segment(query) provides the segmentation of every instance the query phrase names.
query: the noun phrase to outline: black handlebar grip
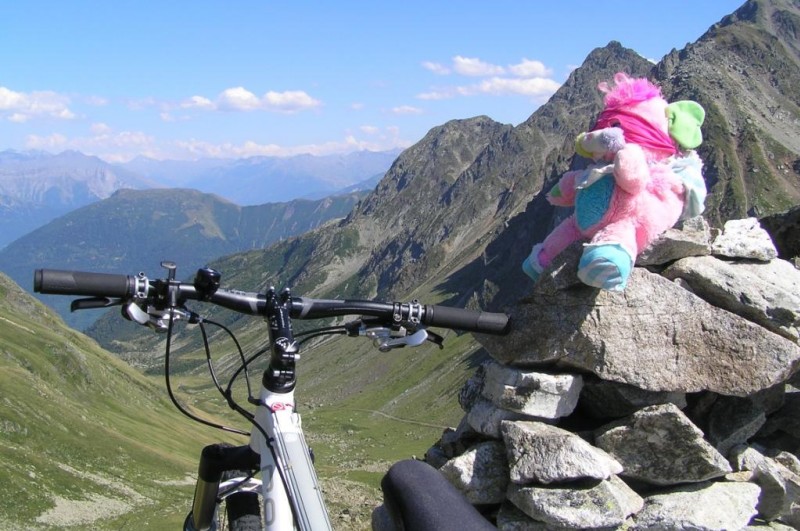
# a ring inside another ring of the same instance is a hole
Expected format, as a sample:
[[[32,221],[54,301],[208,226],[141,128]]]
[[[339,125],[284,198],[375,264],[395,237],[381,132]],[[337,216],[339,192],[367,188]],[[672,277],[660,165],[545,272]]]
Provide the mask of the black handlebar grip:
[[[99,273],[45,269],[39,269],[34,272],[34,292],[48,294],[125,298],[134,294],[135,284],[134,279],[128,275]]]
[[[466,331],[502,335],[508,333],[509,317],[503,313],[494,313],[435,305],[425,305],[424,323],[429,325]]]

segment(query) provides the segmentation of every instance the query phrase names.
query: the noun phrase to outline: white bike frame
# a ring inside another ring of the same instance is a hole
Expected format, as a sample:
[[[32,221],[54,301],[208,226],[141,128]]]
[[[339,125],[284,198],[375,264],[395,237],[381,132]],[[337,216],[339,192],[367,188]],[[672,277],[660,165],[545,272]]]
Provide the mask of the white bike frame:
[[[295,411],[294,392],[274,393],[262,387],[259,403],[255,416],[255,422],[263,428],[270,440],[265,439],[264,434],[255,427],[251,434],[250,447],[261,456],[260,470],[262,479],[263,516],[266,531],[289,531],[294,529],[314,531],[332,529],[310,453],[303,434],[300,415]]]

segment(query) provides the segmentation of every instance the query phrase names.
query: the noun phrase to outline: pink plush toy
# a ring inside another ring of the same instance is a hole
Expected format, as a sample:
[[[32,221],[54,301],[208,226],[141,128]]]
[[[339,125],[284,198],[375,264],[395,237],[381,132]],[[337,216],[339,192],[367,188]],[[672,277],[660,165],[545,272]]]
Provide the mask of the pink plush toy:
[[[662,233],[673,226],[679,219],[700,215],[707,190],[701,173],[702,162],[693,150],[703,141],[700,129],[706,115],[700,105],[691,101],[681,101],[670,104],[662,97],[660,89],[645,79],[634,79],[621,72],[614,76],[615,87],[603,82],[598,88],[605,93],[605,106],[592,131],[579,135],[576,142],[576,153],[596,161],[589,169],[566,172],[548,194],[548,200],[556,206],[574,206],[574,213],[551,232],[543,242],[534,246],[531,255],[523,262],[523,271],[535,280],[560,252],[576,240],[587,240],[579,265],[578,276],[587,285],[610,290],[624,290],[637,255]]]

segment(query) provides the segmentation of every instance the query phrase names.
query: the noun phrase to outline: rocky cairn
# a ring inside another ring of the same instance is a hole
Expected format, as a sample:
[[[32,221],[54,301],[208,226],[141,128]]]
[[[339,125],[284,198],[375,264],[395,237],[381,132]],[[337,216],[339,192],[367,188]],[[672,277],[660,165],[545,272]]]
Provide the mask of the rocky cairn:
[[[509,336],[479,338],[493,360],[483,364],[462,389],[459,402],[466,413],[457,429],[448,429],[425,457],[502,530],[648,529],[671,530],[800,529],[800,271],[791,262],[779,258],[768,233],[753,219],[730,221],[722,231],[712,231],[701,217],[671,230],[641,256],[624,293],[603,292],[583,285],[576,276],[580,245],[566,250],[542,276],[530,295],[507,310],[515,323]]]

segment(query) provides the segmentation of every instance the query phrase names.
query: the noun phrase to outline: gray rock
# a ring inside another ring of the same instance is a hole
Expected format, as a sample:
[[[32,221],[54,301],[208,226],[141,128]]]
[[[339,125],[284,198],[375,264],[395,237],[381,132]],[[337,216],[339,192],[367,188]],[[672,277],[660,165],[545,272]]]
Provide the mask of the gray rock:
[[[711,233],[709,225],[701,215],[684,221],[680,228],[671,228],[660,236],[637,256],[636,265],[662,265],[683,258],[691,256],[702,256],[711,254]]]
[[[743,529],[756,514],[756,506],[760,489],[757,485],[750,483],[722,482],[714,482],[682,487],[666,493],[646,497],[644,508],[634,516],[634,524],[630,530],[642,531],[647,530],[671,531],[675,530],[712,531],[723,531]]]
[[[764,462],[765,457],[756,447],[745,445],[740,445],[733,448],[730,454],[730,461],[734,470],[739,471],[755,471],[758,466]]]
[[[499,509],[496,520],[497,527],[499,531],[549,531],[546,523],[533,521],[529,516],[524,513],[511,503],[506,502]]]
[[[631,385],[594,378],[584,378],[584,383],[579,402],[580,409],[592,417],[602,419],[626,417],[646,406],[668,403],[672,403],[682,410],[687,405],[685,392],[661,392],[644,390]]]
[[[550,363],[565,367],[576,367],[590,371],[603,379],[624,383],[652,391],[691,392],[709,390],[728,395],[745,396],[783,382],[800,368],[800,346],[740,317],[711,305],[665,278],[636,267],[624,293],[602,291],[583,285],[575,275],[581,247],[573,246],[559,256],[536,284],[530,299],[520,301],[507,310],[515,324],[507,336],[479,336],[480,341],[495,359],[520,365]]]
[[[765,262],[775,259],[778,253],[770,236],[761,226],[756,218],[747,218],[727,221],[724,226],[722,234],[716,237],[712,243],[712,254],[719,256],[760,260]]]
[[[615,475],[607,480],[583,482],[557,486],[518,485],[511,483],[508,490],[508,498],[516,506],[533,519],[549,525],[581,529],[589,529],[620,526],[628,517],[641,509],[643,505],[643,499]]]
[[[785,395],[785,401],[783,405],[778,411],[771,415],[764,427],[763,434],[770,434],[776,431],[782,431],[800,439],[800,392],[792,392]]]
[[[764,455],[753,447],[739,446],[732,453],[732,462],[737,469],[753,472],[752,482],[761,487],[761,493],[759,497],[757,509],[760,517],[767,521],[780,520],[790,525],[800,525],[800,477],[791,470],[775,460]]]
[[[501,442],[486,442],[477,445],[460,456],[450,460],[440,468],[440,472],[455,486],[459,489],[472,504],[499,504],[505,500],[507,487],[509,483],[509,472],[505,448]]]
[[[455,429],[449,428],[445,429],[440,439],[439,443],[448,458],[451,458],[461,454],[469,448],[480,442],[485,442],[486,436],[474,430],[469,424],[466,414],[461,420]]]
[[[796,340],[800,337],[800,272],[787,261],[777,259],[766,263],[752,262],[732,262],[707,256],[685,258],[668,267],[662,274],[672,280],[680,278],[691,287],[692,292],[715,306],[730,311],[789,339]]]
[[[733,447],[746,442],[759,431],[766,421],[766,415],[764,410],[748,398],[732,397],[720,397],[712,407],[708,419],[707,438],[721,454],[726,456]]]
[[[587,478],[594,479],[607,479],[612,475],[622,473],[622,466],[604,451],[591,445],[576,435],[560,428],[539,422],[521,421],[514,422],[504,421],[500,425],[507,452],[511,481],[518,484],[535,483],[549,484]]]
[[[800,477],[800,458],[793,454],[785,451],[779,451],[772,453],[767,453],[766,455],[773,458],[777,462],[784,466]]]
[[[794,257],[800,257],[800,204],[784,212],[774,214],[766,217],[759,220],[762,227],[770,234],[771,238],[777,249],[780,257],[790,261]]]
[[[550,524],[534,520],[527,515],[510,502],[506,502],[499,509],[496,520],[498,531],[581,531],[579,528],[562,526]],[[603,528],[610,530],[615,528]]]
[[[647,407],[627,418],[599,429],[595,439],[595,445],[604,450],[622,464],[625,476],[656,485],[672,485],[683,483],[700,482],[725,475],[732,470],[729,463],[716,449],[703,439],[703,433],[673,404]]]
[[[467,412],[471,409],[476,400],[481,396],[485,378],[485,368],[487,364],[495,362],[489,361],[481,364],[475,372],[464,384],[459,392],[458,401],[462,409]]]
[[[466,418],[469,425],[473,430],[481,434],[494,439],[501,439],[500,425],[503,420],[534,420],[532,417],[497,407],[488,400],[479,398],[467,414]]]
[[[569,374],[549,374],[537,372],[529,372],[495,363],[487,364],[482,391],[482,396],[491,401],[495,406],[515,412],[541,418],[554,419],[569,415],[576,407],[583,384],[582,376]]]
[[[744,531],[795,531],[799,528],[782,524],[779,522],[768,522],[756,521],[747,526],[741,529]]]
[[[435,445],[426,450],[424,457],[424,461],[433,467],[438,469],[442,467],[450,458],[446,454],[443,448],[439,445]]]

